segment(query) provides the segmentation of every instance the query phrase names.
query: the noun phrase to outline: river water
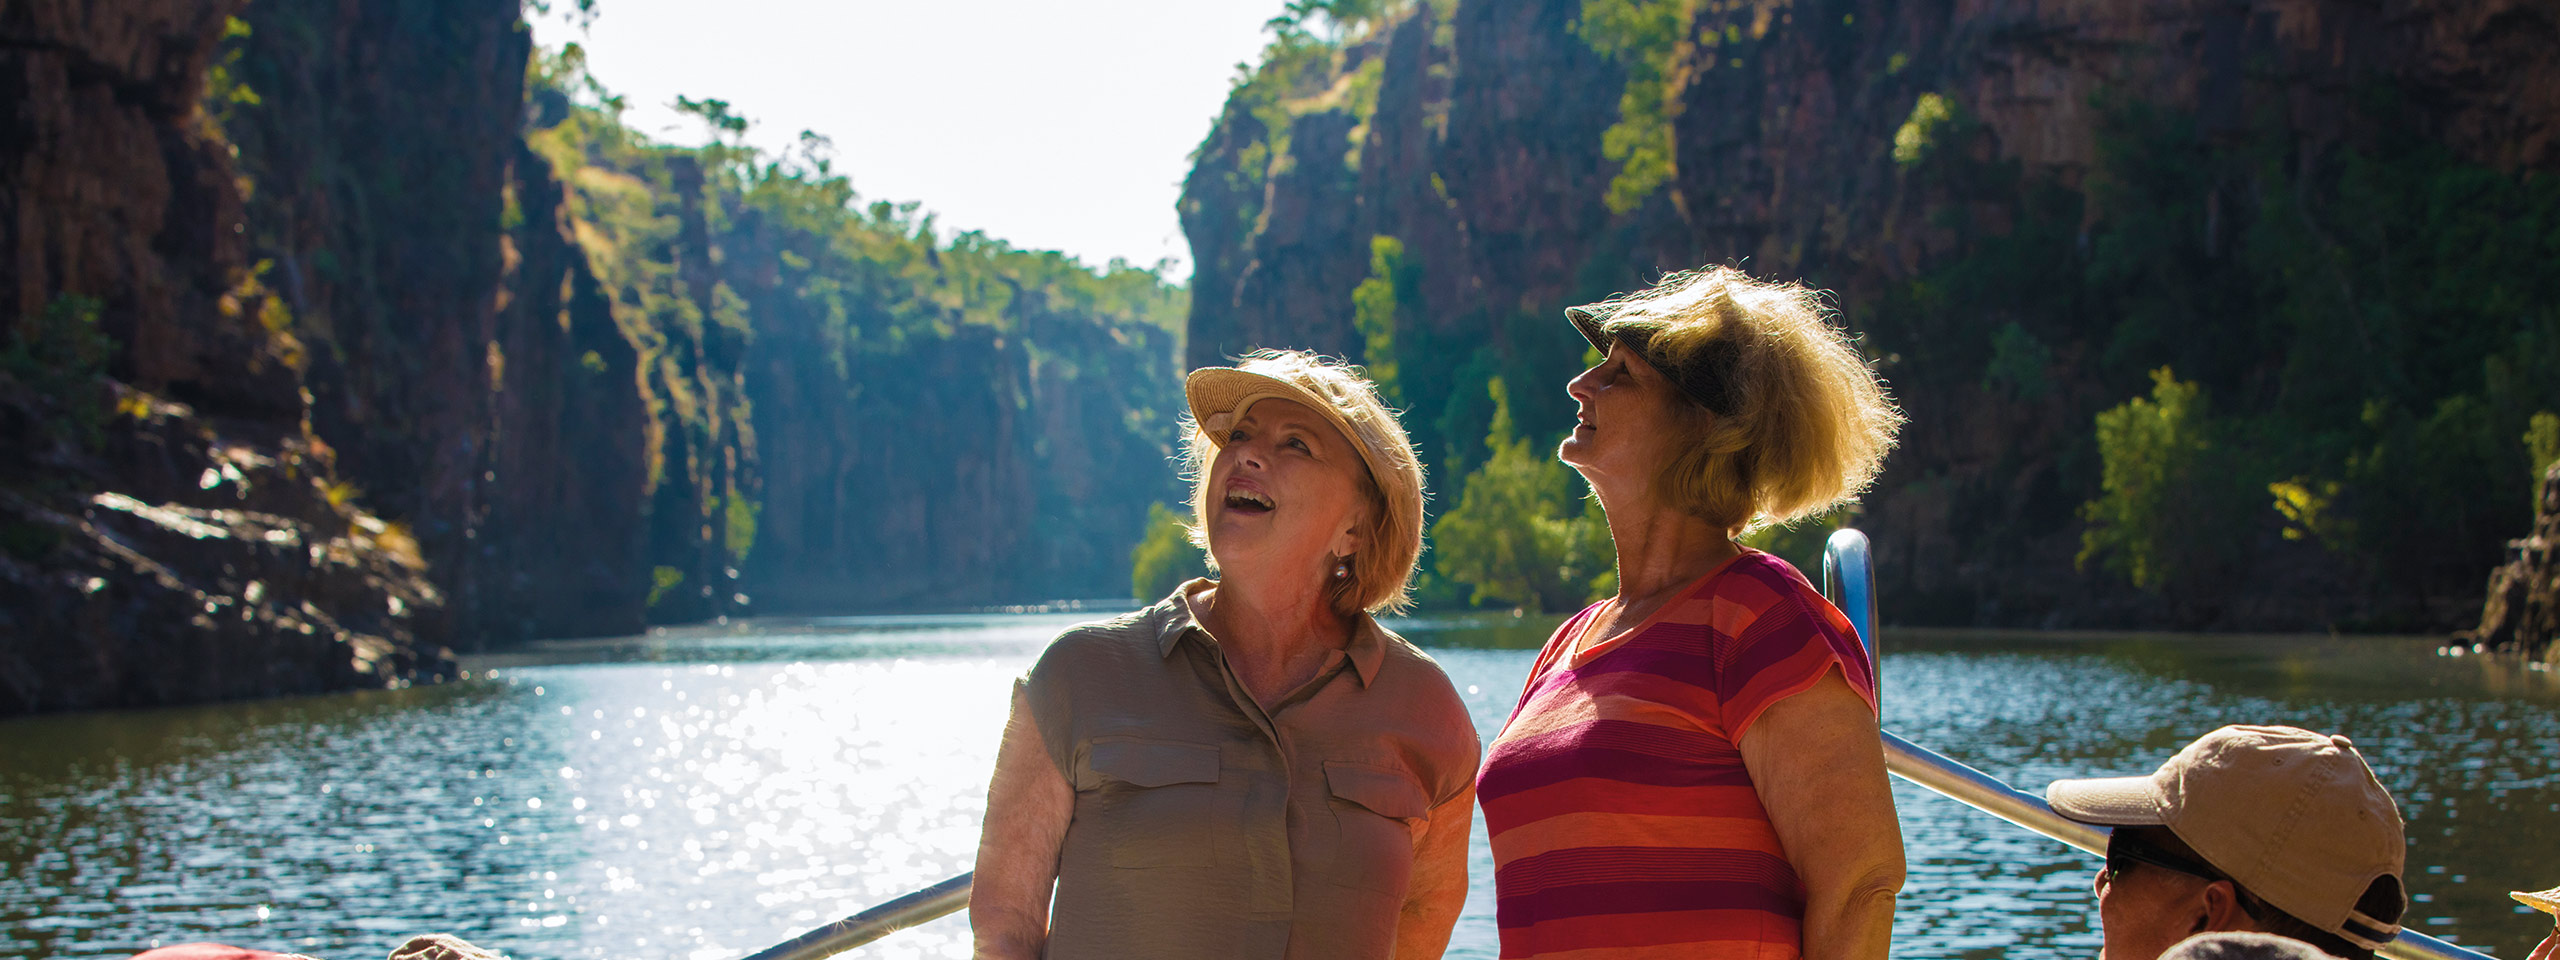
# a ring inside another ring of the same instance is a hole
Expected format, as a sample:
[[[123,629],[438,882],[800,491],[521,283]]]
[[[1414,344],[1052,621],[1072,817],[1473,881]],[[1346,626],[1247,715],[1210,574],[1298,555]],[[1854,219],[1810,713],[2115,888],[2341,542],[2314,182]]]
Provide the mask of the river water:
[[[1091,613],[760,621],[614,641],[563,643],[472,664],[473,679],[426,688],[214,706],[0,721],[0,957],[112,957],[168,943],[210,940],[345,960],[379,957],[411,933],[448,931],[521,958],[728,958],[968,868],[1010,682],[1055,632]],[[2441,655],[2424,641],[2306,637],[2036,636],[1888,630],[1882,676],[1887,728],[2034,791],[2053,778],[2146,772],[2191,738],[2223,722],[2281,722],[2352,735],[2409,818],[2412,924],[2504,957],[2521,957],[2551,926],[2503,895],[2560,883],[2560,676],[2496,658]],[[1906,958],[2094,956],[2090,858],[1896,781],[1911,870],[1897,916],[1895,954]],[[1493,617],[1399,623],[1444,664],[1488,738],[1509,710],[1549,620]],[[1478,821],[1471,896],[1448,956],[1494,957],[1490,859]],[[853,957],[965,957],[966,926],[957,916],[896,935]]]

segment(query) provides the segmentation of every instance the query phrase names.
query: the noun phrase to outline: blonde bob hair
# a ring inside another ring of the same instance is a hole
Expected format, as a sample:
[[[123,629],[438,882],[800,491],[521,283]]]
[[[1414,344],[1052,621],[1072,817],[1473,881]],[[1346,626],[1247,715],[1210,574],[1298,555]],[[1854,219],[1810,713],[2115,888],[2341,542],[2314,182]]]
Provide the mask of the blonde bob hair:
[[[1267,398],[1290,399],[1322,414],[1358,451],[1363,468],[1361,487],[1366,504],[1360,549],[1345,561],[1347,575],[1329,582],[1327,596],[1335,613],[1400,612],[1411,606],[1409,583],[1422,548],[1424,475],[1415,451],[1400,423],[1359,367],[1303,351],[1262,349],[1239,358],[1233,367],[1207,367],[1192,372],[1185,380],[1191,414],[1183,422],[1185,473],[1192,482],[1190,540],[1208,554],[1207,511],[1211,499],[1210,466],[1235,418],[1254,401]]]
[[[1604,353],[1610,341],[1622,341],[1679,387],[1689,433],[1657,476],[1654,493],[1663,503],[1734,532],[1797,520],[1853,500],[1872,483],[1906,418],[1816,292],[1800,284],[1757,281],[1738,269],[1722,266],[1670,275],[1651,289],[1588,307],[1574,308],[1567,314]]]

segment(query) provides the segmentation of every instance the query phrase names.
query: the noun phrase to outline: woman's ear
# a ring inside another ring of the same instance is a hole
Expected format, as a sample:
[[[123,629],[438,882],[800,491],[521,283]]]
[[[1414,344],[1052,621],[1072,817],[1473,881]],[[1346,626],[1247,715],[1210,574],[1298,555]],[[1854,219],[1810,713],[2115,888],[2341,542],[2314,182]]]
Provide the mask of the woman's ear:
[[[1369,539],[1374,507],[1364,504],[1350,517],[1329,544],[1328,551],[1332,556],[1347,560],[1359,556]]]

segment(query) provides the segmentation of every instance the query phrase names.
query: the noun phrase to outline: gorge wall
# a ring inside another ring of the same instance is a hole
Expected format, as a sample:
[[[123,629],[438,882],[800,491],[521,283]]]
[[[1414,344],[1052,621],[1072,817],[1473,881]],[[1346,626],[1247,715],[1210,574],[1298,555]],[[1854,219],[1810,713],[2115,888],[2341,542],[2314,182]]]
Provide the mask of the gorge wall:
[[[276,319],[282,306],[251,263],[237,166],[199,106],[230,9],[224,3],[12,3],[0,17],[0,96],[15,106],[0,154],[1,231],[0,290],[6,290],[6,348],[0,355],[0,635],[0,714],[401,684],[448,674],[440,591],[406,532],[338,495],[334,454],[308,425],[297,361],[304,347]]]
[[[1667,271],[1720,262],[1829,290],[1913,420],[1857,523],[1876,535],[1887,617],[1907,623],[2444,630],[2476,616],[2482,573],[2529,518],[2545,420],[2560,408],[2560,322],[2544,263],[2560,232],[2548,205],[2560,192],[2560,68],[2537,53],[2560,34],[2560,12],[2535,2],[1862,2],[1858,0],[1451,0],[1335,27],[1339,40],[1283,31],[1204,141],[1181,208],[1197,259],[1189,363],[1264,345],[1311,346],[1391,370],[1445,505],[1455,502],[1489,415],[1483,384],[1500,376],[1530,431],[1553,438],[1571,418],[1560,386],[1583,358],[1559,308],[1640,288]]]
[[[313,431],[337,449],[364,501],[410,525],[449,604],[453,642],[466,649],[532,637],[607,634],[753,612],[850,612],[1116,594],[1147,503],[1172,496],[1167,418],[1181,293],[1141,270],[1098,271],[971,234],[948,246],[913,208],[862,202],[813,136],[792,156],[763,156],[737,142],[744,125],[722,105],[704,108],[708,147],[667,147],[620,126],[618,102],[568,52],[536,53],[514,2],[346,4],[263,0],[247,9],[230,51],[231,79],[254,96],[223,112],[251,181],[250,236],[309,346]]]
[[[861,202],[815,136],[788,158],[745,149],[725,105],[703,111],[714,137],[707,147],[664,146],[621,126],[618,100],[584,73],[576,52],[536,52],[514,0],[459,3],[169,0],[137,4],[25,3],[0,13],[15,126],[0,150],[0,200],[8,208],[0,404],[0,715],[403,684],[449,676],[454,654],[539,637],[633,633],[648,625],[745,614],[966,606],[1120,594],[1148,505],[1180,495],[1168,464],[1184,293],[1142,269],[1096,269],[970,233],[951,241],[913,207]]]

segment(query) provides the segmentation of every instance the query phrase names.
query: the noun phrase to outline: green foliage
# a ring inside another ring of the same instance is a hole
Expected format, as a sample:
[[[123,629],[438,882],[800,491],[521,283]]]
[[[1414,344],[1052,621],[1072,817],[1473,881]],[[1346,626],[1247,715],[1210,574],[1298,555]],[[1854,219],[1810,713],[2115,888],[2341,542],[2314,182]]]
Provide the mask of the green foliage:
[[[2523,439],[2528,451],[2529,475],[2537,485],[2553,464],[2560,461],[2560,414],[2545,411],[2535,413],[2531,418]]]
[[[1878,352],[1894,357],[1897,392],[1915,399],[1979,389],[1993,405],[2063,404],[2098,429],[2020,444],[1998,470],[2046,469],[2055,496],[2020,498],[2023,486],[1987,483],[1951,505],[1964,515],[1991,518],[1971,551],[2015,551],[2077,515],[2088,521],[2082,559],[2173,598],[2229,597],[2242,572],[2287,550],[2290,564],[2327,558],[2323,574],[2403,597],[2453,597],[2474,590],[2505,539],[2529,521],[2532,415],[2560,408],[2560,273],[2560,179],[2507,175],[2460,160],[2421,136],[2309,144],[2273,118],[2207,139],[2188,113],[2107,95],[2096,99],[2099,153],[2081,190],[2022,174],[2018,165],[1956,148],[1972,124],[1961,102],[1919,103],[1896,148],[1907,178],[1945,196],[1929,220],[1960,251],[1871,303],[1855,305]],[[2178,417],[2147,372],[2168,367],[2214,412]],[[2412,111],[2384,85],[2365,91],[2364,115],[2396,125]],[[2151,397],[2101,413],[2085,405],[2122,399],[2140,382]],[[2025,424],[2032,416],[1986,412],[1982,416]]]
[[[241,59],[244,51],[239,41],[251,36],[250,24],[236,16],[227,16],[225,30],[218,53],[207,71],[207,86],[204,97],[207,114],[218,133],[233,120],[237,109],[260,106],[263,98],[239,77]]]
[[[2140,587],[2156,589],[2187,569],[2190,559],[2178,535],[2189,518],[2184,509],[2198,482],[2198,469],[2208,448],[2206,403],[2197,384],[2177,380],[2168,367],[2153,371],[2154,388],[2149,399],[2137,397],[2096,417],[2096,440],[2104,464],[2100,497],[2084,505],[2083,516],[2089,523],[2077,561],[2084,566],[2094,558]]]
[[[669,592],[680,586],[685,581],[685,574],[683,570],[671,566],[659,565],[652,569],[652,586],[646,598],[645,605],[651,608],[657,607],[663,599],[669,596]]]
[[[1365,28],[1390,21],[1411,6],[1411,0],[1289,0],[1282,13],[1266,22],[1266,29],[1283,38],[1313,39],[1311,27],[1320,27],[1336,43]]]
[[[522,0],[524,12],[533,16],[546,16],[558,9],[568,15],[576,26],[583,30],[589,26],[598,12],[598,0]]]
[[[56,297],[45,309],[11,327],[6,345],[0,348],[0,372],[52,401],[56,415],[43,428],[58,439],[94,448],[103,440],[103,428],[112,412],[102,378],[118,344],[99,328],[100,300],[67,294]]]
[[[2052,350],[2019,323],[2012,321],[1999,329],[1992,338],[1991,357],[1984,370],[1983,385],[1986,390],[2000,390],[2021,401],[2033,401],[2045,397],[2053,388],[2048,371],[2053,363]]]
[[[1130,555],[1132,596],[1142,602],[1164,598],[1178,585],[1191,579],[1208,575],[1206,559],[1201,550],[1190,541],[1187,514],[1163,503],[1155,503],[1148,506],[1146,531]]]
[[[1936,92],[1927,92],[1920,95],[1906,121],[1897,129],[1893,141],[1892,155],[1896,163],[1906,166],[1918,164],[1929,158],[1938,147],[1940,137],[1957,122],[1958,108],[1950,99]]]
[[[751,552],[755,542],[758,522],[764,505],[732,491],[726,498],[725,516],[724,545],[732,563],[743,563]]]
[[[1364,341],[1364,364],[1369,377],[1378,385],[1382,399],[1394,407],[1405,403],[1398,384],[1400,366],[1397,359],[1396,338],[1400,316],[1412,316],[1419,312],[1419,267],[1406,261],[1403,243],[1393,236],[1378,235],[1371,238],[1370,275],[1353,290],[1354,322]]]
[[[1439,577],[1471,588],[1470,602],[1544,611],[1574,610],[1614,588],[1614,558],[1606,525],[1597,508],[1579,495],[1580,479],[1551,455],[1517,434],[1503,381],[1496,376],[1486,386],[1495,410],[1485,444],[1491,456],[1467,477],[1460,503],[1433,524],[1434,570]]]
[[[1613,212],[1624,214],[1634,209],[1674,176],[1675,164],[1672,124],[1676,91],[1672,78],[1682,43],[1692,29],[1697,9],[1697,0],[1584,0],[1576,29],[1590,49],[1621,64],[1627,77],[1619,105],[1620,119],[1603,133],[1603,155],[1620,166],[1609,187],[1605,200]]]

